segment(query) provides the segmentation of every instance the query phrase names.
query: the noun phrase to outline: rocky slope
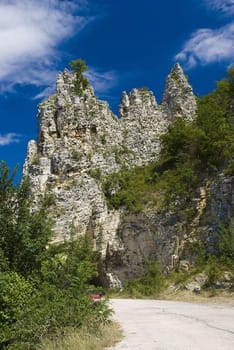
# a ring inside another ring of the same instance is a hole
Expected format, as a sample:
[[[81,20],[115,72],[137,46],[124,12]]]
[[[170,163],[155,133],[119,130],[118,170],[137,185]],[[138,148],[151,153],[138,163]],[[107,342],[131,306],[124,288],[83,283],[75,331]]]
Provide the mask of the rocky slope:
[[[189,122],[196,118],[196,101],[192,90],[180,66],[176,64],[167,78],[162,103],[158,105],[152,92],[145,89],[134,89],[128,94],[124,91],[120,104],[118,117],[112,113],[107,103],[98,99],[90,86],[84,90],[82,96],[76,96],[74,84],[76,74],[66,71],[58,75],[55,94],[40,104],[38,113],[39,127],[37,141],[30,141],[24,168],[24,176],[29,175],[35,208],[39,203],[42,196],[49,204],[49,214],[54,220],[55,242],[61,242],[70,238],[71,226],[76,235],[88,233],[92,236],[95,249],[101,250],[104,261],[104,283],[120,286],[121,282],[144,271],[144,261],[157,258],[166,269],[173,266],[188,239],[193,235],[194,228],[205,214],[208,199],[210,209],[217,218],[219,209],[211,197],[212,188],[199,193],[196,200],[197,206],[196,214],[189,227],[185,229],[180,227],[175,213],[160,214],[154,213],[129,214],[123,210],[108,210],[101,184],[104,177],[125,167],[140,166],[149,163],[158,157],[160,150],[160,136],[165,133],[170,123],[176,118],[183,118]],[[221,184],[217,184],[217,191],[233,192],[233,182],[228,181],[224,190]],[[228,202],[227,206],[229,211],[234,208],[234,198],[225,197]]]

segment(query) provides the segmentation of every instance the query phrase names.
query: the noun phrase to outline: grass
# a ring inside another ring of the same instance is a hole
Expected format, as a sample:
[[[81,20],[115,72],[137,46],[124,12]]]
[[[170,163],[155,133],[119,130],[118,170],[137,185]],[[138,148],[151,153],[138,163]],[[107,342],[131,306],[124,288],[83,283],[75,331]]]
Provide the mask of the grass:
[[[171,287],[173,286],[169,286],[165,290],[156,295],[147,296],[139,295],[131,296],[128,292],[122,291],[123,292],[117,291],[113,291],[113,290],[109,292],[111,298],[116,298],[143,299],[165,300],[172,301],[188,302],[201,303],[213,303],[226,304],[234,306],[234,293],[226,290],[217,290],[215,294],[210,290],[206,290],[201,292],[200,294],[196,294],[191,291],[183,289],[184,290],[178,290]]]
[[[208,264],[204,266],[200,266],[189,271],[172,272],[166,277],[160,274],[160,270],[153,269],[150,274],[150,270],[142,277],[131,281],[126,284],[123,289],[119,290],[114,289],[106,292],[110,298],[148,299],[181,301],[194,302],[215,302],[226,303],[228,302],[234,306],[234,288],[225,289],[217,288],[215,282],[222,278],[222,271],[228,271],[227,266],[224,270],[219,261],[219,270],[216,270],[216,261],[210,259]],[[190,282],[195,281],[196,276],[201,273],[206,274],[207,280],[204,284],[200,292],[201,293],[195,293],[186,289],[186,285]],[[211,278],[209,277],[209,273],[211,273]]]
[[[172,289],[168,288],[167,290],[160,294],[160,295],[158,299],[161,300],[179,301],[184,302],[206,303],[210,303],[229,304],[229,305],[234,306],[234,293],[229,291],[222,290],[218,291],[214,294],[210,290],[202,291],[201,294],[196,294],[188,290],[182,290],[176,291]]]
[[[114,322],[111,322],[102,326],[96,331],[91,331],[87,328],[83,328],[76,331],[74,330],[61,338],[53,339],[55,340],[43,339],[37,350],[102,350],[106,348],[114,345],[122,339],[122,331],[118,323]]]

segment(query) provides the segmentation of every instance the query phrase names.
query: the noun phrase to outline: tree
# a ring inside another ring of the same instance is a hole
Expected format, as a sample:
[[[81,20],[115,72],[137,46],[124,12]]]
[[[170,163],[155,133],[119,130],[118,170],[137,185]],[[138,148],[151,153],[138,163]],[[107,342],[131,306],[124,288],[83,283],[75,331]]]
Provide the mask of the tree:
[[[169,126],[167,133],[161,136],[162,146],[160,157],[162,165],[166,166],[167,164],[171,167],[175,167],[177,163],[182,163],[189,161],[193,162],[200,158],[201,151],[200,146],[203,141],[205,136],[203,131],[197,127],[195,123],[188,123],[182,119],[177,119],[174,123]]]
[[[227,73],[227,78],[217,83],[217,89],[211,93],[198,100],[198,115],[197,124],[200,129],[202,129],[206,136],[201,146],[203,161],[207,163],[208,167],[212,167],[218,169],[225,167],[232,158],[234,150],[234,66]]]
[[[30,275],[35,270],[39,271],[46,252],[46,247],[52,235],[51,224],[43,208],[35,212],[31,212],[30,207],[31,202],[30,198],[29,181],[25,178],[18,187],[14,185],[14,177],[16,170],[10,176],[10,171],[5,162],[0,162],[0,198],[1,202],[0,211],[0,264],[2,271],[9,269],[18,273],[24,276]]]
[[[31,211],[31,193],[28,179],[23,179],[19,186],[14,185],[14,177],[16,170],[11,175],[6,163],[0,161],[0,198],[1,202],[0,209],[0,348],[11,350],[36,349],[42,338],[47,336],[63,334],[69,328],[77,328],[85,324],[94,326],[95,330],[110,317],[110,311],[104,301],[94,308],[89,296],[93,280],[98,274],[98,268],[99,254],[92,249],[92,242],[86,237],[80,237],[77,241],[73,236],[71,241],[57,246],[48,244],[52,234],[51,223],[48,219],[46,209],[48,205],[48,198],[41,203],[41,210]]]
[[[71,68],[75,71],[76,75],[75,86],[75,91],[80,97],[83,93],[83,90],[87,88],[88,84],[88,80],[87,79],[83,74],[87,69],[87,66],[84,60],[80,59],[78,59],[70,62],[70,64]]]

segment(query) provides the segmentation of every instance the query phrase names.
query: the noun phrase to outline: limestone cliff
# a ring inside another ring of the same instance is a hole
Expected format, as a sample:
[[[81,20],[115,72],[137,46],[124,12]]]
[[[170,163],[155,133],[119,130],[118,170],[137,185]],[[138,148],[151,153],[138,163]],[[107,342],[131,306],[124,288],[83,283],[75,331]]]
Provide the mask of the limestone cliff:
[[[174,223],[175,217],[159,218],[156,214],[150,219],[142,214],[141,218],[128,217],[122,210],[109,210],[101,186],[102,178],[125,167],[140,166],[149,163],[158,157],[160,150],[160,136],[165,133],[170,123],[176,118],[183,118],[188,121],[192,121],[196,115],[196,101],[191,88],[180,66],[176,64],[167,78],[162,104],[158,104],[152,92],[145,89],[134,89],[128,94],[124,91],[120,102],[118,118],[112,113],[107,103],[97,98],[91,86],[86,88],[80,97],[75,92],[75,74],[66,70],[58,75],[55,94],[44,101],[39,106],[38,117],[39,124],[37,141],[29,141],[27,156],[24,167],[24,175],[29,175],[35,207],[39,204],[39,197],[51,196],[50,214],[54,220],[55,242],[61,242],[69,238],[71,226],[75,229],[77,235],[88,232],[92,235],[94,242],[94,247],[102,252],[104,259],[107,255],[106,274],[113,283],[118,283],[118,278],[134,275],[134,267],[139,273],[143,260],[156,256],[166,267],[178,249],[178,238],[174,230],[174,224],[170,224],[172,229],[167,230],[164,221]],[[119,258],[121,269],[128,271],[123,275],[115,267]],[[113,279],[112,272],[112,266],[115,271],[117,277]],[[155,223],[160,220],[160,224]]]
[[[159,212],[153,211],[136,214],[127,212],[123,212],[116,235],[122,244],[116,249],[110,246],[107,250],[107,260],[106,269],[110,271],[122,281],[124,281],[143,274],[145,270],[145,262],[157,260],[163,268],[165,272],[178,267],[189,269],[190,265],[194,263],[196,256],[191,248],[196,244],[200,242],[205,246],[207,252],[214,253],[217,233],[223,224],[227,224],[229,219],[234,219],[234,176],[224,176],[222,173],[216,180],[206,182],[199,190],[191,200],[190,206],[193,210],[193,215],[191,219],[187,220],[180,216],[179,210]]]

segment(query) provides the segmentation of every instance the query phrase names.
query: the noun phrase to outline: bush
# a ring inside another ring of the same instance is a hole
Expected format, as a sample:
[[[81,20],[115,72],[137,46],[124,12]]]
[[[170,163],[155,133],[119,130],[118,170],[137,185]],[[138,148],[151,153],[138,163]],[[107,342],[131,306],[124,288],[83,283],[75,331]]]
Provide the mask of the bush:
[[[91,247],[91,243],[88,237],[80,237],[80,238],[57,247],[54,246],[49,249],[47,259],[44,260],[40,274],[35,274],[30,276],[30,283],[16,273],[4,275],[0,283],[0,287],[5,292],[1,294],[2,301],[1,305],[2,337],[3,341],[2,345],[4,349],[34,349],[43,337],[57,336],[66,333],[69,329],[82,327],[88,325],[97,328],[108,321],[111,313],[106,300],[103,301],[94,306],[92,301],[89,296],[91,290],[94,290],[93,280],[97,275],[97,266],[100,255],[93,251]]]
[[[222,275],[222,267],[219,260],[215,257],[214,256],[210,256],[207,261],[205,268],[205,270],[207,274],[207,280],[205,284],[205,287],[208,288],[215,288],[216,283],[220,278]]]
[[[227,223],[226,225],[222,225],[218,232],[216,246],[217,253],[218,257],[225,259],[231,262],[233,262],[232,263],[234,267],[234,219],[229,218]]]
[[[24,311],[28,306],[30,302],[33,290],[32,285],[22,277],[15,272],[11,272],[7,273],[0,273],[0,332],[0,347],[13,341],[15,337],[15,330],[14,328],[17,321],[21,318]]]
[[[152,182],[152,164],[144,167],[137,167],[130,169],[123,168],[120,172],[111,174],[112,175],[107,176],[103,182],[103,190],[107,200],[109,207],[117,209],[123,206],[127,209],[135,213],[142,211],[145,205],[155,205],[159,202],[161,198],[160,193],[156,193],[157,191],[157,184]]]
[[[149,262],[148,265],[148,270],[144,277],[137,278],[127,283],[124,287],[124,293],[126,293],[132,297],[148,297],[152,296],[153,297],[157,296],[163,291],[166,286],[165,279],[163,275],[162,274],[161,269],[158,263],[154,262]]]

